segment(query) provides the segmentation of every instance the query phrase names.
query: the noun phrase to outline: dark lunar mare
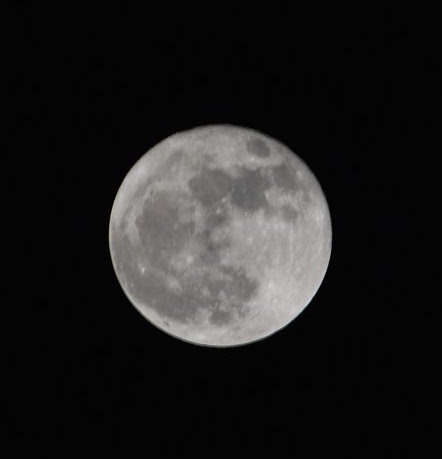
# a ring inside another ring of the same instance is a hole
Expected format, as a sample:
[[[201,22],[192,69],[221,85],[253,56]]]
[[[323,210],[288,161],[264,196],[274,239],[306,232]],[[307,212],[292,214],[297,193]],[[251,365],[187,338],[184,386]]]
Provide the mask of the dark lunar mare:
[[[135,222],[141,242],[140,249],[141,254],[146,261],[157,269],[167,270],[170,259],[170,255],[179,251],[194,232],[196,224],[192,221],[188,222],[180,222],[179,218],[180,212],[180,207],[184,200],[175,193],[168,191],[159,191],[149,199],[144,202],[142,213],[136,218]]]
[[[240,170],[241,176],[232,180],[232,187],[231,198],[233,204],[243,210],[252,212],[262,208],[267,209],[270,207],[265,195],[265,192],[271,184],[267,178],[261,174],[260,169],[254,170],[247,169],[246,167],[241,167]]]
[[[265,141],[260,138],[256,137],[252,137],[252,138],[247,140],[246,143],[246,149],[248,153],[252,155],[260,158],[264,158],[269,156],[270,154],[270,150],[268,146]]]
[[[231,188],[231,178],[221,170],[217,169],[210,169],[205,166],[202,166],[201,173],[191,178],[188,182],[189,187],[192,193],[193,197],[200,201],[203,206],[210,206],[225,197],[229,192]]]
[[[290,167],[284,163],[279,165],[271,167],[270,170],[270,174],[275,185],[288,191],[296,192],[299,188],[300,184],[296,176],[296,172]]]
[[[181,222],[178,215],[184,198],[175,192],[160,191],[145,201],[142,212],[135,221],[140,241],[139,245],[133,246],[128,236],[123,233],[124,225],[113,231],[112,245],[117,271],[126,275],[125,286],[131,297],[157,311],[162,318],[184,323],[194,319],[201,307],[210,311],[210,321],[218,326],[232,320],[234,311],[240,316],[244,316],[247,310],[245,303],[258,291],[259,283],[247,276],[244,269],[229,266],[219,267],[220,251],[229,246],[229,241],[213,242],[212,233],[215,228],[227,224],[230,218],[226,208],[221,205],[210,207],[224,192],[222,188],[223,179],[219,179],[216,191],[211,194],[211,201],[204,199],[206,214],[206,227],[203,233],[195,234],[195,222]],[[183,273],[176,272],[171,265],[171,260],[191,238],[201,238],[203,250],[199,266],[208,266],[207,274],[199,276],[186,273],[183,283]],[[167,284],[172,275],[180,281],[181,290],[174,290]],[[228,302],[228,309],[221,305],[222,297]],[[206,188],[197,187],[197,194]],[[138,266],[146,267],[143,273]],[[214,177],[221,177],[215,170]],[[214,171],[208,171],[209,175]]]

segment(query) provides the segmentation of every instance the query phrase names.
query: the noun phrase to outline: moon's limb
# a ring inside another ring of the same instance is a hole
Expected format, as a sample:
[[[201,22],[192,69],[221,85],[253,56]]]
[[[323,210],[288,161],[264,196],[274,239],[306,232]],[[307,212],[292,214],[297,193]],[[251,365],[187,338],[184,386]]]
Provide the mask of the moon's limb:
[[[198,344],[213,346],[228,346],[244,344],[264,338],[285,326],[298,315],[313,298],[325,275],[331,252],[331,222],[328,207],[319,183],[305,164],[286,147],[276,140],[250,129],[221,125],[203,127],[175,134],[154,147],[136,163],[126,176],[117,194],[111,214],[109,234],[110,252],[117,277],[128,298],[145,317],[161,329],[178,338]]]

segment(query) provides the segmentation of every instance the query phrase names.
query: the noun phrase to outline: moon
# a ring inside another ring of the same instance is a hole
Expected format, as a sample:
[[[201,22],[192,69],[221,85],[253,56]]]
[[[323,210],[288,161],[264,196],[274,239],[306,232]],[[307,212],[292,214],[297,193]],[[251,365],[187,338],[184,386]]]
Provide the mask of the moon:
[[[330,260],[332,235],[330,214],[326,199],[318,181],[305,163],[284,144],[269,136],[252,129],[230,125],[208,125],[177,133],[160,142],[139,159],[126,175],[116,195],[110,216],[109,244],[112,263],[118,280],[128,299],[149,322],[175,338],[198,345],[222,347],[243,345],[266,338],[288,325],[311,301],[323,281]]]

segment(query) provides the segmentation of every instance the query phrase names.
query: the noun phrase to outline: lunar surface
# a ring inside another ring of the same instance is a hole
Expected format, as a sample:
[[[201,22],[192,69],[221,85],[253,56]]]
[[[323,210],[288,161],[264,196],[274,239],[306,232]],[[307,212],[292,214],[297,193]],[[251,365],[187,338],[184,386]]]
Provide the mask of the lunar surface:
[[[317,180],[304,162],[280,142],[255,130],[228,125],[209,125],[174,134],[152,148],[129,171],[116,195],[110,218],[109,241],[112,262],[119,282],[128,299],[143,316],[160,329],[181,340],[201,345],[222,347],[242,345],[265,338],[286,326],[309,304],[323,280],[330,259],[332,234],[330,214],[324,194]]]

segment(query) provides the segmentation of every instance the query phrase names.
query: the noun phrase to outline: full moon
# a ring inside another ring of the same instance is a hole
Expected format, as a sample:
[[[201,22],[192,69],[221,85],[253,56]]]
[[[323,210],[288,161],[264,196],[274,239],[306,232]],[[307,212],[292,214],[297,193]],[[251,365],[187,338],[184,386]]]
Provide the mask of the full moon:
[[[243,345],[266,338],[288,325],[312,300],[324,278],[330,258],[332,237],[331,220],[326,199],[318,181],[305,163],[284,144],[256,130],[229,125],[208,125],[177,133],[160,142],[139,159],[126,175],[116,195],[110,216],[109,243],[111,258],[117,278],[128,299],[149,322],[173,337],[198,345],[222,347]]]

